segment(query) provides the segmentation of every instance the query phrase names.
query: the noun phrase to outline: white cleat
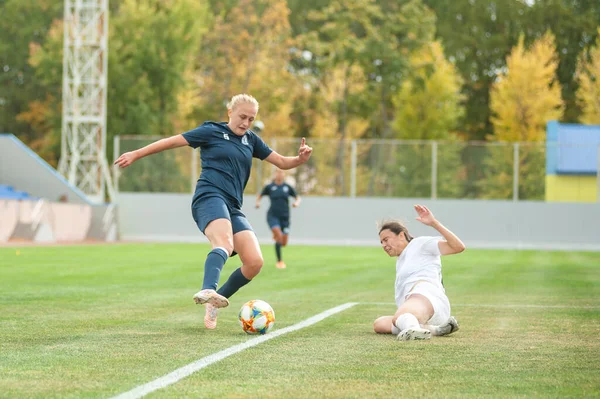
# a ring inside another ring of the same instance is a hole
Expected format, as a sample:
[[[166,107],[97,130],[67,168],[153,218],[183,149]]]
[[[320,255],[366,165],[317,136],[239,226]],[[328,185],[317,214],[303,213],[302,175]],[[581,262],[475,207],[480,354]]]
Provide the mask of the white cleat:
[[[431,332],[423,328],[417,327],[415,328],[408,328],[402,331],[398,334],[397,339],[401,341],[420,340],[426,340],[431,338]]]
[[[451,316],[445,324],[439,326],[438,329],[438,336],[443,336],[451,334],[459,330],[459,325],[456,319],[452,316]]]
[[[193,298],[196,304],[202,304],[209,303],[216,308],[221,308],[228,307],[229,303],[228,299],[223,296],[219,294],[214,290],[210,289],[204,289],[195,294]]]

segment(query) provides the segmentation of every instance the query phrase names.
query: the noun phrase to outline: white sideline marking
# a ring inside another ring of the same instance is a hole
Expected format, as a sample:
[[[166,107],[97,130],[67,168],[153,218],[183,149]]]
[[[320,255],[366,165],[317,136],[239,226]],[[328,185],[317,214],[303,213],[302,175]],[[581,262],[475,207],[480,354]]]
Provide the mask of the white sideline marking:
[[[150,393],[168,386],[175,383],[197,371],[232,355],[284,334],[298,330],[312,325],[323,320],[328,317],[359,304],[355,302],[350,302],[330,309],[294,325],[281,329],[276,330],[267,334],[249,340],[243,343],[236,345],[193,362],[155,380],[113,397],[112,399],[129,399],[140,398]]]
[[[451,304],[452,307],[474,307],[497,308],[534,308],[549,309],[553,308],[560,309],[600,309],[600,306],[588,305],[577,306],[573,305],[547,305],[525,304]],[[360,305],[386,305],[395,306],[395,303],[391,302],[361,302]]]

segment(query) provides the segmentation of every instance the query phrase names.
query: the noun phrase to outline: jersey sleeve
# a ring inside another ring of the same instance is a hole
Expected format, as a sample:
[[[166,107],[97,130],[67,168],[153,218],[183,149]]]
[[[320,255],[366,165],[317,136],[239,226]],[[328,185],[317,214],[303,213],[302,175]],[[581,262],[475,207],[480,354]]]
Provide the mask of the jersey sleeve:
[[[297,194],[295,190],[292,186],[288,185],[289,191],[289,196],[291,196],[295,198],[297,198],[298,195]]]
[[[203,124],[194,129],[184,133],[182,135],[186,140],[188,142],[189,146],[193,148],[197,148],[207,143],[211,135],[211,131],[206,124]]]
[[[422,251],[428,254],[439,256],[441,255],[441,253],[439,247],[439,242],[443,240],[442,239],[441,237],[428,237],[428,239],[423,243],[422,247]]]
[[[264,187],[261,192],[260,195],[263,196],[268,195],[270,190],[269,191],[270,185],[269,183],[268,185],[264,186]]]
[[[253,157],[258,159],[263,160],[269,156],[272,152],[273,151],[258,135],[254,134],[253,133],[254,145]]]

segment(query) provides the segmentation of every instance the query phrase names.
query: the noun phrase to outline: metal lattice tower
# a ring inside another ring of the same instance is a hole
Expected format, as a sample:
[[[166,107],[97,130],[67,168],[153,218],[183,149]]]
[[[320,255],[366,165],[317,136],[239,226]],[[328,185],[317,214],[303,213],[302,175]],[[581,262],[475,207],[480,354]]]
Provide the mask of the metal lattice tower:
[[[107,188],[111,199],[115,199],[106,156],[106,122],[108,31],[108,0],[65,0],[64,9],[63,95],[61,157],[58,169],[68,181],[90,197],[94,201],[103,202],[105,198],[105,188]]]

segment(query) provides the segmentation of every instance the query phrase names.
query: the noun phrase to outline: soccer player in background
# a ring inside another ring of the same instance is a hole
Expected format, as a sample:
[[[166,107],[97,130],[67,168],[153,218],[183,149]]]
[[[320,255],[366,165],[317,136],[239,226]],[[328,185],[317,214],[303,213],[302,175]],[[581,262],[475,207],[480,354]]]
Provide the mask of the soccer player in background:
[[[456,254],[465,251],[465,245],[457,236],[440,223],[426,206],[414,205],[418,221],[437,230],[442,237],[425,236],[413,238],[401,222],[392,220],[383,222],[379,227],[379,236],[382,248],[391,257],[397,257],[396,266],[395,301],[398,308],[394,316],[382,316],[375,320],[373,330],[377,333],[395,334],[400,341],[428,339],[433,335],[448,335],[458,330],[458,324],[455,318],[451,316],[450,304],[442,282],[442,273],[441,256]]]
[[[202,171],[197,183],[191,207],[193,217],[199,229],[210,241],[212,248],[205,261],[202,289],[192,297],[195,302],[206,306],[204,322],[207,329],[216,329],[218,309],[229,305],[228,299],[242,287],[250,282],[260,271],[264,262],[258,241],[250,224],[242,212],[243,192],[250,176],[253,157],[266,161],[281,169],[290,169],[300,166],[310,158],[312,150],[302,138],[297,156],[283,156],[274,151],[256,134],[250,129],[259,110],[259,104],[255,98],[246,94],[240,94],[232,97],[227,106],[229,122],[217,122],[207,121],[198,127],[185,133],[159,140],[140,149],[122,154],[114,163],[122,168],[127,167],[140,158],[166,150],[185,146],[200,147],[200,156],[202,164]],[[234,271],[223,285],[216,291],[222,269],[227,259],[237,253],[240,257],[242,266]]]
[[[281,249],[287,245],[289,234],[290,219],[289,198],[294,196],[295,200],[292,204],[293,207],[299,207],[301,200],[294,188],[284,181],[285,173],[282,169],[276,169],[273,181],[265,186],[260,194],[256,197],[256,208],[260,207],[261,198],[266,195],[270,197],[270,206],[267,215],[267,222],[273,234],[273,238],[275,242],[275,249],[277,260],[276,267],[281,269],[286,268],[286,264],[283,262]]]

